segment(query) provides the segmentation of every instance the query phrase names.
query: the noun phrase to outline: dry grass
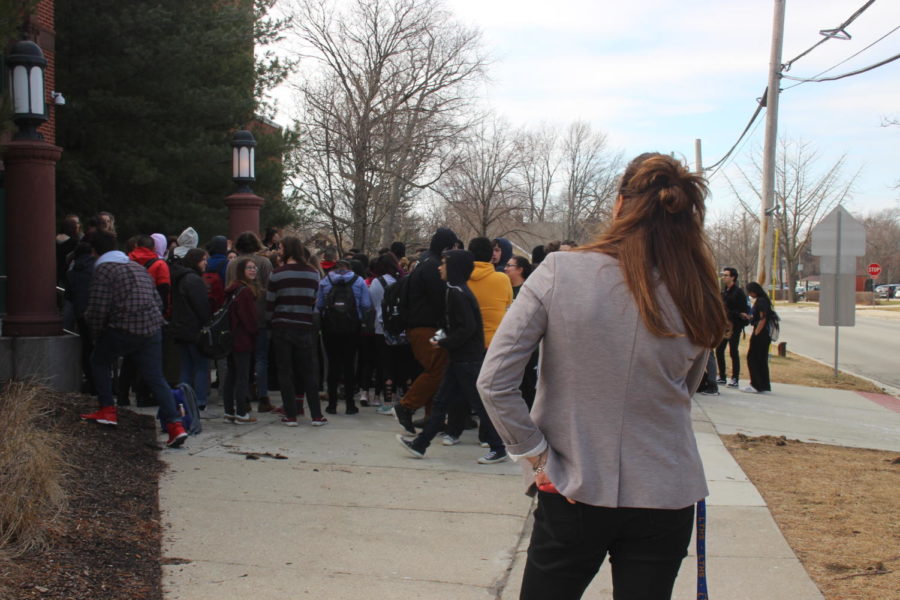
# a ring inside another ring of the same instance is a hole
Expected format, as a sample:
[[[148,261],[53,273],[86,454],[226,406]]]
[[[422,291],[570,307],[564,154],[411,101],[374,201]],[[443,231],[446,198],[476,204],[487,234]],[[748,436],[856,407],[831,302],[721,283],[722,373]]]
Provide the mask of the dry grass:
[[[812,387],[837,389],[866,392],[883,393],[882,388],[866,380],[840,372],[836,379],[833,374],[833,368],[807,358],[788,351],[786,357],[779,357],[776,353],[777,344],[772,344],[769,365],[771,382],[793,384]],[[743,338],[740,347],[742,362],[742,372],[746,373],[746,357],[749,340],[748,336]],[[730,359],[726,354],[726,364],[730,367]]]
[[[900,457],[897,453],[808,443],[769,436],[753,437],[738,434],[723,436],[726,446],[762,495],[785,537],[827,600],[887,600],[900,598],[900,497]]]
[[[49,430],[45,422],[51,393],[44,388],[27,383],[12,381],[0,394],[0,412],[3,416],[4,431],[0,438],[0,538],[0,552],[9,557],[40,547],[45,543],[47,534],[66,503],[66,495],[63,485],[65,467],[60,437]]]

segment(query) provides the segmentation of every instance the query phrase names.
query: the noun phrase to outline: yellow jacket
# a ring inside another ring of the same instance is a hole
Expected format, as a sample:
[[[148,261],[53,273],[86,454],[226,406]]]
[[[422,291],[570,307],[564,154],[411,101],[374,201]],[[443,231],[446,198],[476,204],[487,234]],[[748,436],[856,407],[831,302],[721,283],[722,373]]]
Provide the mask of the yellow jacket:
[[[478,301],[482,318],[484,332],[485,346],[489,346],[494,335],[513,300],[512,287],[509,277],[503,273],[495,271],[494,265],[488,262],[475,261],[473,271],[467,283],[468,286]]]

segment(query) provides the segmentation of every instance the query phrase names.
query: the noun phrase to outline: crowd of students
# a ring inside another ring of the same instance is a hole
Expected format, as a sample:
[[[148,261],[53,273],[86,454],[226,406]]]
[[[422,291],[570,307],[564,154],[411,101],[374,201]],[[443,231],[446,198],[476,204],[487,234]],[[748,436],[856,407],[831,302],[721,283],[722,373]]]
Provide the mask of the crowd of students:
[[[507,239],[472,238],[466,251],[454,232],[442,227],[433,235],[429,246],[408,255],[401,241],[370,256],[354,248],[343,253],[332,247],[312,253],[298,238],[270,230],[262,242],[254,232],[245,232],[232,241],[216,235],[201,247],[199,233],[190,226],[172,238],[161,233],[143,234],[116,243],[116,252],[144,268],[159,297],[159,310],[165,321],[161,329],[161,368],[169,385],[191,385],[202,416],[240,425],[256,422],[258,413],[275,412],[285,426],[296,427],[308,408],[312,426],[323,426],[342,404],[346,415],[358,414],[360,407],[371,407],[381,414],[397,416],[415,456],[422,457],[430,441],[441,433],[444,445],[455,445],[477,414],[481,442],[491,450],[478,461],[488,464],[506,460],[506,453],[482,407],[475,386],[480,364],[493,335],[525,280],[546,254],[575,244],[556,242],[535,248],[531,258],[515,254]],[[67,215],[57,241],[59,283],[65,290],[66,327],[82,334],[84,391],[96,394],[97,369],[110,372],[117,406],[129,405],[132,392],[139,407],[160,403],[150,382],[142,380],[138,355],[131,353],[101,366],[90,360],[102,328],[91,328],[85,320],[91,294],[96,295],[93,268],[102,257],[93,241],[98,235],[115,236],[115,217],[103,212],[90,220],[84,233],[77,215]],[[223,306],[227,306],[232,340],[231,351],[223,361],[206,357],[197,343],[200,332]],[[382,306],[386,293],[406,278],[402,300],[404,331],[391,333],[383,325]],[[534,400],[536,354],[522,385],[526,399]],[[208,408],[211,387],[217,387],[224,411],[220,416]],[[270,401],[269,390],[281,390],[279,407]],[[99,420],[114,424],[113,405]],[[414,423],[413,413],[424,406],[426,418]]]

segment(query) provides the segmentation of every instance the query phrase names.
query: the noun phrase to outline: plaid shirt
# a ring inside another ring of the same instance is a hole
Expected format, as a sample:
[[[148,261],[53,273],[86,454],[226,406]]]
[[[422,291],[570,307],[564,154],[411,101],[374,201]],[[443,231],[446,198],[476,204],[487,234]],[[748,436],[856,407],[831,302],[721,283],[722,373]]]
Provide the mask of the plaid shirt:
[[[96,338],[107,327],[140,336],[150,336],[159,331],[164,321],[161,313],[162,307],[161,301],[152,279],[145,268],[132,260],[128,264],[119,263],[104,263],[94,269],[85,318]]]

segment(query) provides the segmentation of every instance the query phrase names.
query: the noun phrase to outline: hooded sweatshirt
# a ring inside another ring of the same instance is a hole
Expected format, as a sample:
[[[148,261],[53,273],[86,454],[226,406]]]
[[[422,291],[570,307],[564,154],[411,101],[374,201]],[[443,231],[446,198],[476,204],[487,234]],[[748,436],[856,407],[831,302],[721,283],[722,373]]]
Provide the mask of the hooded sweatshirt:
[[[446,337],[437,343],[448,351],[450,362],[471,362],[483,360],[485,346],[482,322],[478,302],[467,285],[468,280],[475,264],[473,254],[465,250],[456,250],[446,253],[446,266],[447,280],[445,285],[446,323]]]
[[[444,326],[445,308],[445,284],[440,278],[438,269],[443,251],[449,249],[457,240],[456,234],[448,228],[439,228],[433,236],[428,251],[422,255],[419,264],[409,276],[409,312],[408,325],[409,329],[424,327],[437,329]]]
[[[513,253],[513,248],[511,243],[505,238],[497,238],[492,241],[497,243],[501,250],[501,254],[497,264],[493,266],[497,272],[504,273],[505,266]]]
[[[157,290],[163,303],[163,310],[164,314],[168,314],[169,310],[169,301],[171,282],[169,266],[165,261],[159,259],[155,250],[138,246],[128,254],[130,259],[145,267],[153,280]]]
[[[177,245],[173,251],[175,258],[182,259],[189,250],[198,246],[199,240],[199,235],[192,227],[188,227],[177,237]]]
[[[209,273],[215,273],[220,276],[223,287],[226,285],[226,271],[228,263],[227,254],[227,239],[223,236],[216,236],[208,243],[207,248],[209,255],[206,272]]]
[[[468,281],[468,285],[478,302],[484,327],[484,339],[486,347],[490,345],[492,339],[513,300],[512,286],[509,278],[506,274],[496,272],[492,263],[477,261],[474,264],[474,269]]]
[[[187,343],[195,342],[202,327],[209,322],[211,314],[206,285],[196,270],[177,264],[172,266],[172,294],[173,298],[172,315],[169,332],[176,341]]]
[[[168,243],[167,239],[165,235],[161,233],[155,233],[150,236],[154,240],[155,252],[159,258],[165,258],[165,253],[168,247]]]

